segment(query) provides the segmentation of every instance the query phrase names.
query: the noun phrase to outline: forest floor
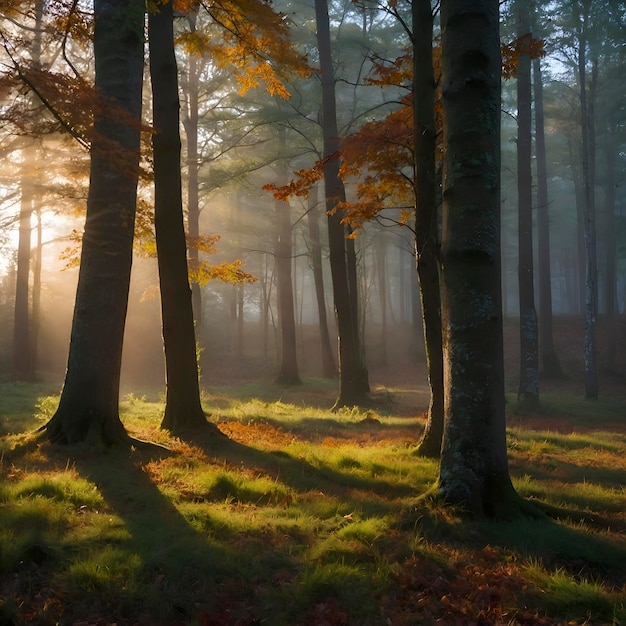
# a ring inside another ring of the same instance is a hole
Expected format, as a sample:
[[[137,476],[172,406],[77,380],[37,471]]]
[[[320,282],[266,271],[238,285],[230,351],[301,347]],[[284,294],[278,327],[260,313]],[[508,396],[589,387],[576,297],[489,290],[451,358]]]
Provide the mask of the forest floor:
[[[395,354],[392,366],[371,367],[372,406],[330,413],[337,383],[310,378],[300,387],[284,388],[254,379],[254,371],[234,368],[236,382],[214,376],[202,399],[209,416],[226,438],[202,437],[184,441],[158,429],[163,407],[157,390],[127,392],[121,405],[123,422],[132,436],[152,444],[128,450],[97,451],[88,446],[56,447],[36,439],[32,432],[50,417],[58,401],[58,386],[0,383],[0,625],[19,624],[93,626],[116,625],[283,626],[385,626],[423,624],[466,625],[626,625],[626,380],[603,373],[598,401],[583,401],[579,334],[571,326],[571,351],[563,354],[567,378],[542,382],[541,408],[533,414],[516,410],[515,375],[508,377],[507,439],[512,480],[520,495],[551,513],[541,518],[497,522],[464,519],[422,496],[437,479],[437,462],[415,455],[428,401],[424,365]],[[506,361],[511,374],[518,363],[513,339],[509,339]],[[559,330],[561,346],[568,335]]]

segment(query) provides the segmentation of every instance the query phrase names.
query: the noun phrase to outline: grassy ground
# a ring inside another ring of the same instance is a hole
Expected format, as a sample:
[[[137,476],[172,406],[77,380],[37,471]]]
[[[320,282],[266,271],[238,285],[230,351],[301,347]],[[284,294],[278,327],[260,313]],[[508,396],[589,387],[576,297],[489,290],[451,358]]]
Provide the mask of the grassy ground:
[[[511,470],[517,490],[558,516],[504,523],[463,521],[448,510],[434,508],[418,498],[436,479],[437,463],[415,456],[414,445],[422,431],[426,392],[398,386],[375,389],[376,409],[329,413],[336,385],[310,380],[303,388],[284,390],[270,385],[212,388],[203,399],[207,410],[227,438],[184,442],[158,430],[162,409],[158,397],[127,395],[122,404],[123,421],[131,434],[154,445],[127,451],[97,452],[87,447],[57,447],[36,443],[31,433],[52,414],[59,397],[47,386],[0,384],[0,624],[165,624],[234,625],[565,624],[626,624],[626,423],[624,411],[626,395],[607,396],[588,404],[565,392],[544,394],[541,414],[518,414],[511,408],[508,435]]]

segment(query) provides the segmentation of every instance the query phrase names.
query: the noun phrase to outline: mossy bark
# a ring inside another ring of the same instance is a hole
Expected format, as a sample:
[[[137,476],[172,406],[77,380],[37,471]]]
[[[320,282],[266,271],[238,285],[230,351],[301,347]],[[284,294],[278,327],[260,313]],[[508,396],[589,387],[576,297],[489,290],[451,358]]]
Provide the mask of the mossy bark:
[[[444,164],[443,176],[442,285],[442,327],[443,331],[445,427],[436,496],[477,516],[507,517],[519,510],[519,499],[509,477],[506,445],[500,250],[500,56],[497,0],[482,0],[469,3],[464,0],[443,1],[441,11],[443,72],[442,81]]]

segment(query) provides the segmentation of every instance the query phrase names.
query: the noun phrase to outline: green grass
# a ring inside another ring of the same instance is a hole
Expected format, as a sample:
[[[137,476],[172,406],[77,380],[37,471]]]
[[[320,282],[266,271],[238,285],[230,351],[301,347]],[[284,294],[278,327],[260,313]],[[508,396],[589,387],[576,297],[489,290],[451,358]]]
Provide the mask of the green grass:
[[[626,624],[626,490],[626,435],[611,428],[617,425],[613,399],[580,407],[563,397],[551,397],[549,410],[535,416],[512,416],[508,439],[512,478],[518,492],[552,513],[550,518],[502,523],[460,519],[454,512],[419,498],[437,479],[437,463],[414,455],[422,424],[419,418],[396,412],[393,401],[365,410],[354,408],[335,413],[322,408],[332,391],[328,383],[315,380],[310,389],[285,391],[274,386],[214,389],[203,397],[206,411],[229,439],[219,444],[177,440],[159,429],[163,406],[154,393],[123,396],[120,416],[133,436],[159,445],[151,449],[96,451],[84,446],[63,447],[37,442],[31,433],[53,414],[59,399],[54,388],[36,385],[2,385],[0,404],[0,570],[0,623],[70,624],[74,622],[156,624],[362,624],[467,623]],[[553,430],[555,416],[572,428]]]

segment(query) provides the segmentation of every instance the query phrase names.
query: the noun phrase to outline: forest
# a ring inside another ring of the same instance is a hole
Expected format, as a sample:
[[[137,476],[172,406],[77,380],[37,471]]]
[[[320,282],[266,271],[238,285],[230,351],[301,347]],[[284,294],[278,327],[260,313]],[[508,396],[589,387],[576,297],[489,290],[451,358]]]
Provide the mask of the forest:
[[[626,44],[626,4],[621,0],[350,0],[209,0],[0,0],[0,137],[0,624],[163,625],[616,624],[626,623]]]

